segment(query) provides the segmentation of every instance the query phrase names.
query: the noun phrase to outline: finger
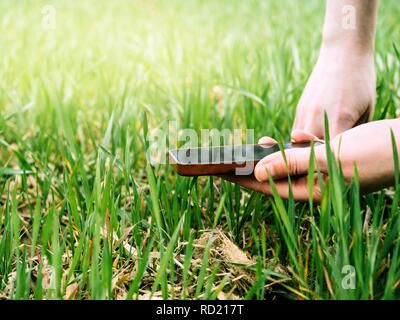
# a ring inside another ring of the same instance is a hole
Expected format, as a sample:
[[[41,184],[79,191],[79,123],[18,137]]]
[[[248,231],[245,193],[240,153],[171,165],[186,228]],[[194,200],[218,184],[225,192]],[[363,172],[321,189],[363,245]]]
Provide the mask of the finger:
[[[272,189],[271,189],[269,184],[267,183],[261,183],[258,181],[252,176],[246,176],[226,175],[219,176],[223,179],[233,183],[238,184],[243,187],[249,189],[262,193],[266,195],[271,195],[272,193]]]
[[[316,141],[323,142],[323,140],[319,138],[315,135],[304,130],[296,129],[295,128],[292,132],[291,136],[292,142],[299,143],[303,142]]]
[[[324,123],[324,119],[323,118],[319,118],[313,120],[309,119],[303,129],[303,131],[308,133],[312,135],[318,139],[324,139],[325,137]]]
[[[309,201],[310,193],[307,175],[291,179],[292,190],[293,196],[296,201]],[[320,183],[317,174],[315,174],[311,191],[311,195],[313,200],[318,203],[322,200],[322,195]],[[286,186],[287,193],[285,198],[289,198],[289,185]],[[276,188],[281,195],[281,189]],[[283,197],[286,195],[282,194],[281,196]],[[280,181],[287,180],[285,179]]]
[[[295,201],[307,201],[309,198],[307,179],[307,175],[291,179],[292,194]],[[288,199],[290,194],[289,183],[287,179],[282,179],[280,180],[274,181],[276,189],[280,197],[284,199]]]
[[[265,136],[261,138],[260,138],[258,142],[258,144],[265,145],[277,144],[278,142],[274,139],[270,137],[266,136]]]
[[[265,195],[270,196],[273,194],[271,185],[266,182],[259,182],[253,178],[247,177],[240,177],[232,175],[226,175],[220,177],[228,181],[238,184],[243,187],[258,192],[262,193]],[[301,176],[291,180],[293,198],[297,201],[309,201],[309,193],[307,176]],[[277,191],[280,197],[284,199],[288,199],[290,193],[289,184],[287,179],[282,179],[274,182]],[[322,198],[321,189],[316,174],[315,176],[314,183],[312,189],[312,196],[314,201],[320,202]]]
[[[302,118],[300,114],[296,119],[292,128],[292,139],[300,140],[300,142],[309,141],[317,139],[324,139],[324,118],[320,116],[306,116]]]
[[[333,121],[331,121],[329,127],[330,137],[333,138],[347,130],[351,129],[352,128],[356,125],[356,119],[353,118],[349,115],[340,115],[342,116],[337,119]],[[358,120],[363,121],[361,118],[365,117],[363,116]],[[367,114],[367,118],[368,120],[368,116]]]
[[[262,159],[256,166],[254,170],[254,175],[256,179],[260,182],[268,181],[269,177],[273,179],[280,179],[288,176],[305,174],[308,172],[308,167],[311,148],[307,147],[308,148],[297,148],[285,150],[286,162],[282,152],[274,153]]]

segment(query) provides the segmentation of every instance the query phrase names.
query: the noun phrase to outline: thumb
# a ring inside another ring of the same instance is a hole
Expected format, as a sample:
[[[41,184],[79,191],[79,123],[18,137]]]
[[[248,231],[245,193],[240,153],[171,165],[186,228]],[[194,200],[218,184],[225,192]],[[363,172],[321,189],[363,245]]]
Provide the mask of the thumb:
[[[270,155],[262,159],[256,166],[254,172],[255,178],[260,182],[268,181],[269,177],[273,179],[279,179],[289,176],[298,175],[307,173],[308,169],[311,148],[307,147],[308,148],[296,148],[285,150],[286,162],[281,151]]]

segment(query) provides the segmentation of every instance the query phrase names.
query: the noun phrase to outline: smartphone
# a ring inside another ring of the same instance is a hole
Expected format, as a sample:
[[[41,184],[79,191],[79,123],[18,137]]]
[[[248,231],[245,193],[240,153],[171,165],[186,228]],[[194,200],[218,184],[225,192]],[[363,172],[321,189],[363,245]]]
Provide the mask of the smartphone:
[[[279,144],[268,145],[250,144],[245,145],[237,145],[210,147],[192,148],[186,148],[174,149],[169,151],[169,160],[171,165],[178,174],[184,176],[192,176],[213,175],[232,174],[248,175],[252,174],[255,166],[261,159],[273,153],[280,151]],[[283,149],[288,149],[302,147],[309,147],[311,143],[288,143],[283,145]]]

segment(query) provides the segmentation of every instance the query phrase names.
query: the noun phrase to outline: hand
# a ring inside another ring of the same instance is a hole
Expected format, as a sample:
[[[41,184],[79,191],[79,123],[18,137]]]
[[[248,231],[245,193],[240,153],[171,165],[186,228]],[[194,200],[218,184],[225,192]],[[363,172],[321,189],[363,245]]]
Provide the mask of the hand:
[[[296,115],[292,131],[292,138],[294,142],[306,141],[318,138],[324,140],[324,111],[328,115],[331,138],[355,126],[368,121],[373,114],[375,99],[375,73],[373,56],[372,52],[357,50],[341,45],[323,45],[317,62],[300,99],[297,106]]]
[[[373,113],[375,100],[374,41],[378,0],[365,1],[361,0],[327,0],[323,31],[323,41],[318,60],[298,103],[292,134],[292,140],[297,142],[316,138],[324,139],[324,113],[327,112],[330,125],[330,134],[331,138],[357,125],[369,121]],[[351,29],[344,27],[343,14],[346,5],[353,8],[356,15],[356,21]]]
[[[340,162],[345,179],[348,183],[354,175],[354,165],[357,165],[361,192],[371,192],[392,185],[394,181],[394,165],[390,130],[393,130],[396,140],[398,151],[400,147],[400,119],[385,120],[368,123],[349,130],[335,137],[331,142],[332,149],[336,157]],[[289,192],[288,175],[292,176],[292,189],[295,200],[308,201],[308,190],[307,177],[311,147],[285,150],[287,166],[281,152],[277,152],[262,159],[255,168],[253,176],[224,176],[223,178],[232,182],[237,183],[245,187],[269,195],[273,194],[269,182],[269,176],[274,180],[277,190],[281,197],[288,198]],[[316,166],[325,177],[328,173],[325,146],[319,145],[314,147]],[[320,201],[322,196],[319,183],[316,179],[313,188],[313,197],[316,201]],[[261,138],[259,143],[266,144],[274,143],[276,141],[268,137]]]

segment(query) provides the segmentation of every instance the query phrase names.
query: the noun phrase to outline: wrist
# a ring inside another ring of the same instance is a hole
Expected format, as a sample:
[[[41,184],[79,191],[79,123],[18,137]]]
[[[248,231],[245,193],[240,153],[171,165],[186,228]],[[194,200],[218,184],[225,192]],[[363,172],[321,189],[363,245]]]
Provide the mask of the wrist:
[[[322,39],[321,50],[342,51],[347,54],[366,55],[373,56],[374,52],[374,40],[363,37],[353,33],[354,34],[347,33],[347,31],[335,33],[333,32],[324,32]]]
[[[350,53],[373,54],[374,50],[374,43],[376,23],[376,17],[378,0],[340,0],[327,0],[325,19],[323,29],[323,47],[337,47],[348,50]]]

